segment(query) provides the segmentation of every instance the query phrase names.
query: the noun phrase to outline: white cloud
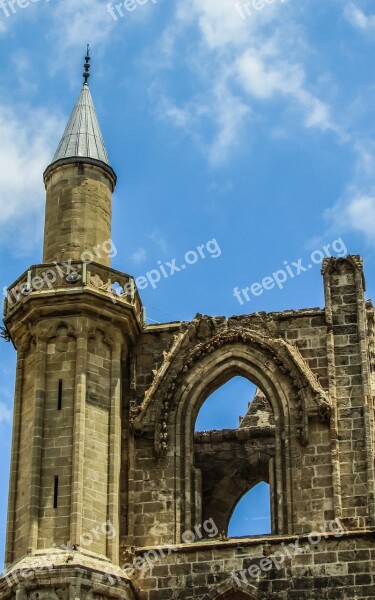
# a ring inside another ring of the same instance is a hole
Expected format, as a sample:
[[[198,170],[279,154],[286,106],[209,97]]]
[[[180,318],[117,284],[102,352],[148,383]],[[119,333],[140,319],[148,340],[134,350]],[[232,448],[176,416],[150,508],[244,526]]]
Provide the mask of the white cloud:
[[[191,25],[197,25],[201,33],[202,38],[206,46],[210,49],[219,49],[226,45],[235,46],[245,43],[248,38],[248,33],[255,25],[255,20],[242,20],[236,9],[237,0],[190,0],[190,2],[183,1],[178,3],[176,14],[176,20],[178,24],[187,27]]]
[[[148,236],[151,241],[161,250],[164,255],[168,252],[168,245],[164,237],[158,229],[153,230],[149,236]]]
[[[238,144],[244,119],[250,110],[240,99],[231,93],[224,81],[218,81],[214,86],[208,103],[205,97],[200,97],[182,107],[175,106],[169,98],[163,97],[160,111],[162,116],[184,131],[193,136],[212,164],[219,164],[228,158],[228,153]],[[205,125],[209,126],[212,120],[216,124],[213,133],[207,134],[202,133]]]
[[[319,82],[309,82],[303,60],[306,53],[306,44],[300,24],[295,22],[292,8],[283,2],[265,3],[262,10],[254,10],[249,18],[242,19],[237,8],[243,4],[235,0],[191,0],[178,2],[174,21],[164,32],[160,43],[161,55],[165,54],[166,62],[160,61],[160,53],[156,52],[155,67],[171,69],[173,53],[180,56],[183,43],[186,57],[186,66],[195,84],[195,89],[183,104],[173,98],[174,94],[159,93],[160,102],[159,112],[175,126],[181,128],[197,142],[214,165],[223,162],[239,142],[250,115],[255,118],[259,108],[256,103],[264,103],[281,96],[285,109],[300,113],[299,125],[309,128],[317,128],[323,131],[331,129],[343,137],[338,125],[333,122],[330,106],[318,92],[326,89],[330,94],[333,86],[321,75]]]
[[[348,204],[345,211],[348,219],[348,221],[353,229],[365,234],[374,244],[375,238],[374,234],[375,228],[375,195],[372,196],[359,194],[352,199]]]
[[[359,8],[353,3],[350,3],[345,6],[344,14],[348,22],[353,25],[353,26],[363,30],[370,30],[375,29],[375,15],[367,15]]]
[[[341,198],[338,199],[336,203],[325,211],[323,216],[329,224],[328,229],[324,235],[335,233],[353,232],[362,234],[367,242],[372,245],[375,245],[375,183],[374,179],[375,165],[375,144],[372,142],[356,141],[354,144],[354,151],[356,156],[356,160],[351,180]]]
[[[375,244],[375,238],[374,234],[375,228],[375,193],[363,193],[353,190],[346,199],[338,202],[331,208],[325,212],[325,217],[330,223],[330,229],[334,228],[343,231],[354,231],[365,236],[368,242],[373,245]]]
[[[241,129],[244,121],[250,110],[241,100],[230,92],[225,84],[219,82],[214,90],[215,106],[214,110],[217,127],[217,132],[215,137],[209,148],[209,158],[213,164],[218,164],[224,161],[227,157],[229,151],[233,149],[239,141]]]
[[[300,87],[303,76],[300,70],[294,69],[294,73],[286,79],[284,79],[284,73],[285,69],[283,65],[278,69],[267,68],[262,59],[258,55],[258,50],[249,49],[237,60],[238,74],[239,78],[249,94],[259,99],[264,99],[269,98],[278,93],[283,93],[290,92],[291,87],[295,88]]]
[[[191,108],[187,108],[178,107],[173,104],[170,99],[164,96],[161,100],[162,112],[166,118],[170,121],[177,127],[186,129],[190,126],[194,118],[194,112]]]
[[[56,132],[63,131],[63,122],[49,110],[41,109],[34,109],[24,106],[12,107],[0,105],[0,130],[1,148],[0,171],[0,222],[4,233],[0,241],[5,245],[12,242],[9,246],[15,253],[20,254],[34,248],[40,241],[42,231],[43,213],[45,193],[42,177],[43,171],[50,162],[58,142],[56,138]],[[11,237],[6,233],[11,227],[12,231]]]
[[[239,81],[244,87],[250,96],[264,100],[279,95],[289,97],[296,101],[305,112],[305,123],[307,127],[318,127],[322,129],[337,129],[331,122],[329,107],[305,89],[305,74],[302,66],[285,61],[272,59],[262,56],[262,49],[250,48],[243,53],[237,61],[238,77]]]
[[[37,90],[37,85],[35,81],[35,65],[32,61],[29,53],[25,49],[21,48],[12,54],[11,60],[12,60],[14,71],[17,76],[17,80],[20,92],[18,92],[29,96]]]
[[[141,247],[131,255],[130,259],[137,264],[139,264],[145,261],[147,257],[147,252],[145,248]]]
[[[0,425],[3,423],[10,424],[12,420],[12,411],[2,402],[0,402]]]
[[[85,48],[84,44],[89,41],[92,46],[97,47],[102,44],[108,42],[113,34],[114,28],[119,26],[110,15],[108,11],[108,3],[101,0],[69,0],[65,0],[56,4],[52,16],[52,22],[51,31],[49,35],[53,42],[53,46],[59,56],[64,55],[64,61],[58,62],[56,68],[66,67],[66,52],[73,49],[79,49],[82,53]]]
[[[222,195],[233,191],[234,187],[234,183],[230,180],[226,180],[223,182],[215,181],[215,180],[210,182],[208,186],[208,190],[216,195],[218,194]]]

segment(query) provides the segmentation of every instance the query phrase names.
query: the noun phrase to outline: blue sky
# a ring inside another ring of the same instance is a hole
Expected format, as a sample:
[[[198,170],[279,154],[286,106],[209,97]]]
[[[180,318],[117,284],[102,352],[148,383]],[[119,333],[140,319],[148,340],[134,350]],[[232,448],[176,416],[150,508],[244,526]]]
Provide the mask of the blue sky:
[[[374,135],[375,91],[374,80],[375,12],[370,0],[289,0],[264,3],[263,8],[244,15],[242,0],[205,0],[149,0],[115,21],[102,0],[38,0],[11,13],[6,0],[0,13],[1,74],[0,83],[0,268],[2,287],[10,283],[31,264],[41,262],[44,198],[42,172],[52,157],[80,88],[85,43],[90,42],[92,49],[92,75],[90,83],[110,159],[120,179],[114,197],[113,237],[118,251],[112,266],[138,276],[175,257],[180,265],[186,253],[214,238],[222,251],[217,258],[207,257],[142,292],[150,322],[192,318],[197,312],[219,315],[324,305],[319,264],[288,280],[282,289],[276,285],[242,304],[233,296],[234,287],[246,288],[302,257],[306,265],[312,252],[340,237],[348,251],[364,257],[368,298],[374,295],[375,156]],[[3,546],[15,357],[10,345],[0,344],[2,384],[0,394],[0,554]]]

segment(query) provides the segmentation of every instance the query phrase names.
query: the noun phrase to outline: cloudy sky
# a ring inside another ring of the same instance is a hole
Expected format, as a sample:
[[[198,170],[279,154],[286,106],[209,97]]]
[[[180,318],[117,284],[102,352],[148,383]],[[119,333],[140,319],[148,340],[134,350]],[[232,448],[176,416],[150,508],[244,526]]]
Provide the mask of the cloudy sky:
[[[17,278],[28,266],[41,261],[44,201],[42,173],[52,157],[81,86],[82,62],[87,41],[92,47],[92,75],[90,83],[111,163],[120,178],[114,198],[113,238],[118,251],[113,267],[140,276],[176,258],[176,264],[186,263],[185,254],[214,239],[219,251],[210,253],[141,292],[150,323],[192,318],[197,312],[219,315],[324,305],[318,257],[330,243],[339,255],[347,251],[364,257],[368,297],[372,297],[375,283],[374,237],[375,217],[375,98],[374,75],[375,13],[370,0],[269,0],[265,3],[230,0],[149,0],[117,8],[100,0],[35,0],[13,8],[4,0],[0,9],[1,74],[0,83],[0,267],[2,288]],[[2,385],[0,391],[0,553],[3,546],[10,438],[15,355],[10,345],[0,344]],[[235,298],[233,288],[243,289],[302,259],[305,269],[282,284]],[[236,426],[242,407],[237,409],[211,426]],[[245,384],[232,388],[245,407],[250,395]],[[213,420],[221,411],[210,411]]]

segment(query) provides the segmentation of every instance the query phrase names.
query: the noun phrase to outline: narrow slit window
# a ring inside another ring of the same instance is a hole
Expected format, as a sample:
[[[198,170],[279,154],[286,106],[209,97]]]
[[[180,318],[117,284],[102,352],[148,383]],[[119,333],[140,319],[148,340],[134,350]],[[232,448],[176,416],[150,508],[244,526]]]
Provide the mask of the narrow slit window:
[[[62,399],[63,385],[63,381],[60,379],[58,383],[58,403],[57,408],[59,411],[62,410]]]
[[[58,506],[58,500],[59,484],[59,480],[58,476],[55,476],[54,483],[54,500],[53,500],[55,510]]]

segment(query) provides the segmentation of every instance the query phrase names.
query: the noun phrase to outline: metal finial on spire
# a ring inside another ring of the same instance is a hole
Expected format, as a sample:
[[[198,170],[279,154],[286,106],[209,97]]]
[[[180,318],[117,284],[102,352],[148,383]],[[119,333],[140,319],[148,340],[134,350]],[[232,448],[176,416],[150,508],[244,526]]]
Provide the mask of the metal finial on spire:
[[[90,65],[90,47],[88,43],[87,46],[87,54],[86,54],[84,66],[85,70],[83,74],[84,80],[84,84],[86,84],[88,83],[88,79],[90,76],[90,71],[89,73]]]

